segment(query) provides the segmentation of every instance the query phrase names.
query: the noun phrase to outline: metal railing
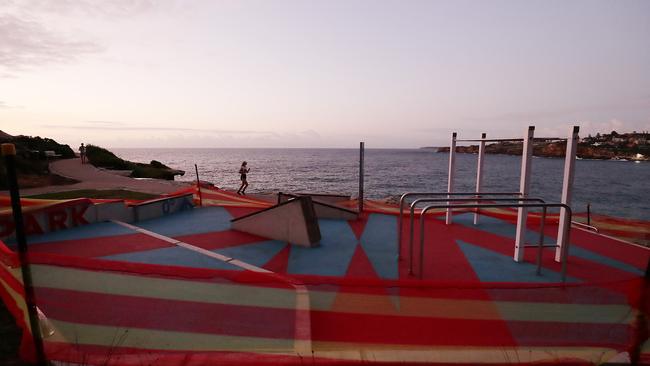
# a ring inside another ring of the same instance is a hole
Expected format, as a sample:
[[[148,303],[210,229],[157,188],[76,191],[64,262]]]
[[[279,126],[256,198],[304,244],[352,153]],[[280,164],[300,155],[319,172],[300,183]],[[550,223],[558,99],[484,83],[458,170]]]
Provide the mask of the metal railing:
[[[562,203],[514,203],[512,204],[447,204],[429,205],[422,209],[420,220],[420,272],[419,277],[423,278],[424,260],[424,243],[425,239],[424,232],[425,215],[427,211],[438,208],[445,208],[449,209],[460,208],[515,208],[530,208],[541,207],[545,218],[547,208],[565,208],[568,220],[571,223],[572,213],[570,206]],[[566,275],[567,259],[570,242],[569,240],[570,230],[570,225],[567,225],[564,234],[567,240],[565,245],[561,246],[561,274],[562,282],[566,282]],[[543,245],[543,222],[542,220],[540,235],[542,239],[537,246],[538,247],[537,266],[537,274],[541,274],[541,264],[542,252],[544,247],[559,247],[556,245]],[[530,245],[531,248],[536,245]]]
[[[478,202],[482,201],[499,202],[509,201],[526,202],[534,202],[545,203],[544,199],[531,197],[525,198],[520,197],[516,198],[515,197],[509,198],[455,198],[429,198],[417,199],[411,203],[410,208],[409,223],[410,227],[409,240],[409,274],[413,275],[413,248],[414,224],[415,208],[419,203],[436,202]],[[542,222],[546,221],[546,210],[543,211]]]
[[[596,227],[592,225],[587,224],[576,221],[571,221],[571,224],[574,225],[584,228],[588,230],[595,231],[593,232],[599,233],[599,229]]]
[[[408,192],[403,194],[400,198],[399,210],[398,231],[397,259],[400,260],[401,256],[402,227],[403,227],[402,221],[404,204],[406,198],[412,196],[472,196],[476,197],[489,196],[519,196],[523,195],[519,192],[447,192]]]

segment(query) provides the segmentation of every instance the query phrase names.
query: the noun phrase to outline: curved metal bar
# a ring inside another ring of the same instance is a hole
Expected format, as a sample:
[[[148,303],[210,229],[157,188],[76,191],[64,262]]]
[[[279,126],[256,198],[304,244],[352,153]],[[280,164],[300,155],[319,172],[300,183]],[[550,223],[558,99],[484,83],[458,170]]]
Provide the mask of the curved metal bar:
[[[536,198],[520,198],[522,197],[514,198],[480,198],[438,198],[437,199],[427,198],[417,199],[411,203],[410,207],[409,226],[410,224],[409,241],[409,274],[413,275],[413,248],[414,226],[414,212],[417,204],[425,202],[467,202],[490,201],[498,202],[499,201],[527,201],[545,203],[544,199]]]
[[[423,208],[420,219],[420,279],[423,275],[424,257],[424,225],[426,212],[432,209],[441,208],[472,208],[479,207],[483,208],[522,207],[534,207],[551,208],[556,207],[565,209],[567,213],[569,221],[571,221],[572,213],[571,207],[563,203],[516,203],[514,204],[467,204],[463,205],[459,204],[450,204],[430,205]],[[570,243],[569,237],[570,231],[570,225],[568,225],[565,234],[567,239],[566,244],[561,247],[561,272],[562,282],[566,282],[566,271],[568,251]]]
[[[498,196],[503,195],[518,195],[522,196],[520,192],[467,192],[469,193],[461,192],[454,192],[450,193],[446,192],[408,192],[401,195],[400,200],[400,204],[398,224],[398,232],[397,255],[397,259],[400,260],[401,258],[401,251],[402,231],[403,223],[402,225],[403,208],[403,204],[406,198],[410,196],[448,196],[471,195],[475,196],[490,195]]]

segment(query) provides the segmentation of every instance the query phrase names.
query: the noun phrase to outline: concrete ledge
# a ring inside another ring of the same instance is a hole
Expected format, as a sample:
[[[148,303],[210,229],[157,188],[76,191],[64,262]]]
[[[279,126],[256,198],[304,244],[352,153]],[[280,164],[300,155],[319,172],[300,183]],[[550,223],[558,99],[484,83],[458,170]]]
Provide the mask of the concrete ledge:
[[[131,206],[133,210],[133,222],[138,222],[163,216],[177,212],[194,208],[193,199],[193,193],[189,193],[184,195],[160,198],[132,205]]]
[[[347,201],[351,199],[350,195],[328,194],[316,193],[302,192],[298,192],[294,195],[301,196],[308,196],[317,201],[325,203],[334,204],[339,203],[337,202]]]
[[[356,220],[358,217],[358,212],[332,204],[328,202],[324,202],[311,196],[303,196],[300,194],[291,194],[279,192],[278,195],[278,203],[285,202],[291,199],[299,197],[310,197],[312,200],[315,212],[317,218],[322,219]],[[321,195],[329,198],[332,195]]]
[[[310,197],[298,197],[278,204],[269,208],[236,218],[231,220],[233,229],[277,240],[286,241],[292,244],[307,247],[312,247],[317,246],[321,238],[320,231],[314,209],[314,205]]]

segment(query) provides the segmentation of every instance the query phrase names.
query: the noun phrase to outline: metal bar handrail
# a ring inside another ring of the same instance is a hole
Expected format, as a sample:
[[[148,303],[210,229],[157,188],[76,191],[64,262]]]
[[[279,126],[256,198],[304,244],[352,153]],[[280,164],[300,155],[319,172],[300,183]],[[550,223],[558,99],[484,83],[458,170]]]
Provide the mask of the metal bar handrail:
[[[574,225],[582,227],[593,231],[597,233],[599,233],[599,229],[597,227],[576,221],[571,221],[571,224]]]
[[[434,198],[427,198],[417,199],[411,203],[410,207],[409,224],[410,228],[409,239],[409,274],[412,275],[413,263],[413,246],[414,224],[415,209],[418,203],[433,202],[468,202],[491,201],[497,202],[502,201],[524,201],[544,203],[546,202],[540,198],[524,198],[520,197],[516,198],[511,198]],[[546,214],[544,213],[543,221],[546,219]]]
[[[397,255],[397,259],[400,260],[401,258],[401,251],[402,231],[403,204],[406,198],[410,196],[443,196],[441,195],[449,196],[468,195],[472,195],[478,197],[485,195],[492,195],[496,196],[505,195],[509,196],[518,195],[523,195],[519,192],[467,192],[469,193],[461,192],[416,192],[408,192],[403,194],[400,198],[400,204],[398,224],[398,236]]]
[[[515,203],[511,204],[445,204],[429,205],[422,209],[420,220],[420,278],[423,278],[424,254],[424,225],[426,212],[432,209],[441,208],[467,208],[482,207],[486,208],[527,207],[542,207],[544,211],[548,208],[564,208],[567,213],[568,221],[571,222],[572,212],[571,207],[563,203]],[[566,244],[561,247],[561,274],[562,282],[566,282],[566,272],[568,251],[570,243],[569,239],[570,231],[570,225],[567,225],[565,234],[567,239]],[[538,260],[541,264],[540,254],[538,252]],[[541,253],[543,246],[539,245],[539,250]]]

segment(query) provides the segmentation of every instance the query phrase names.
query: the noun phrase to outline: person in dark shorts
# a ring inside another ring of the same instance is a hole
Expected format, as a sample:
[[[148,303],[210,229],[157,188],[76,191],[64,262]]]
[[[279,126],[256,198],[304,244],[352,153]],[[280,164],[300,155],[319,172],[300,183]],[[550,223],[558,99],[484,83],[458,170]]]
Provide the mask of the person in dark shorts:
[[[236,194],[240,194],[245,195],[245,191],[248,186],[247,178],[247,174],[250,170],[251,169],[247,167],[247,163],[248,162],[244,161],[241,166],[239,172],[241,181],[242,181],[241,185]]]
[[[86,148],[83,143],[82,142],[79,148],[79,150],[81,162],[83,164],[87,163],[86,162]]]

